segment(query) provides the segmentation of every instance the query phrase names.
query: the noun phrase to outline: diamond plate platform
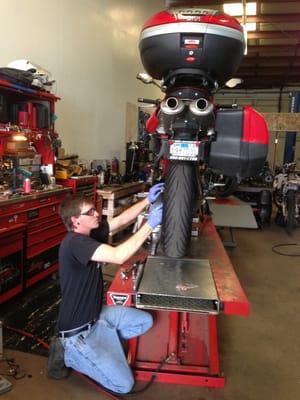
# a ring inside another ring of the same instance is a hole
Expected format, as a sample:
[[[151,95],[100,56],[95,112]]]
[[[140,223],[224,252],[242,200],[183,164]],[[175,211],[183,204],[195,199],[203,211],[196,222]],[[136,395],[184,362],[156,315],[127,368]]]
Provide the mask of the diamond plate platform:
[[[204,259],[173,259],[165,257],[149,256],[145,265],[143,275],[137,290],[136,301],[136,307],[146,309],[161,309],[168,310],[218,314],[220,309],[220,302],[217,293],[209,262]]]

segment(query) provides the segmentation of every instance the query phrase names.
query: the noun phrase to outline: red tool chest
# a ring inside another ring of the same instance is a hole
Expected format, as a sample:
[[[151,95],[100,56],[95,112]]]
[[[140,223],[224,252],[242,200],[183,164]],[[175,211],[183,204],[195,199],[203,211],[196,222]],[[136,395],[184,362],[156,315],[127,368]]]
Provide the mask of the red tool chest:
[[[0,234],[4,235],[5,232],[13,231],[21,225],[23,227],[22,234],[18,231],[18,236],[12,240],[13,245],[13,250],[19,251],[14,246],[21,246],[23,258],[21,280],[19,290],[13,292],[13,295],[19,293],[24,287],[29,287],[57,270],[58,266],[58,249],[62,239],[66,232],[65,228],[58,213],[60,205],[66,194],[71,191],[68,189],[65,188],[47,192],[42,192],[15,200],[10,200],[0,203]],[[1,247],[1,257],[7,257],[11,254],[12,246],[7,239],[3,240]],[[4,283],[2,295],[0,292],[0,303],[7,300],[12,296],[7,296]],[[0,274],[0,284],[2,283]],[[6,282],[4,278],[2,282]]]
[[[0,259],[0,304],[18,293],[54,272],[58,266],[58,248],[66,231],[58,213],[60,204],[70,189],[62,188],[34,191],[27,195],[20,193],[20,183],[15,179],[9,179],[7,173],[3,179],[14,194],[8,199],[1,197],[0,202],[0,240],[1,246]],[[60,98],[46,91],[21,85],[10,79],[6,80],[0,79],[0,97],[4,106],[0,115],[0,157],[7,156],[18,158],[27,154],[32,155],[33,150],[29,148],[27,144],[24,148],[18,147],[13,135],[20,133],[27,138],[28,143],[31,142],[41,160],[41,165],[54,165],[55,159],[55,154],[58,144],[54,123],[55,119],[55,104]],[[11,173],[16,175],[16,166],[13,167]],[[41,187],[38,183],[35,187]]]
[[[92,201],[96,204],[96,194],[97,176],[88,175],[86,176],[81,176],[73,177],[66,179],[56,179],[56,182],[61,185],[72,188],[73,195],[74,194],[81,194],[87,197],[92,199]]]

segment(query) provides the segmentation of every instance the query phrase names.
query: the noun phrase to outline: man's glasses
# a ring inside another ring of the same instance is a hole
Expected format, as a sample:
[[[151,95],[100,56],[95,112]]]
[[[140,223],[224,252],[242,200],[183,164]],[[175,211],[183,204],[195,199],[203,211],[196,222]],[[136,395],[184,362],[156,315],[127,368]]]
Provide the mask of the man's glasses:
[[[93,207],[91,208],[85,212],[84,212],[79,215],[94,216],[96,211],[97,211],[95,207]]]

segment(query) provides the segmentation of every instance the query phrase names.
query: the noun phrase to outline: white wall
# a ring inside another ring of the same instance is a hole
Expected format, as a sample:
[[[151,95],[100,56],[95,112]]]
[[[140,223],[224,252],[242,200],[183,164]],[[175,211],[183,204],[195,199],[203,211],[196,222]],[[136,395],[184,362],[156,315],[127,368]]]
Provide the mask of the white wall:
[[[152,85],[144,85],[135,79],[136,73],[143,69],[139,59],[138,44],[139,33],[144,22],[155,13],[164,8],[164,0],[25,0],[0,0],[0,13],[1,17],[0,32],[1,42],[0,65],[5,66],[12,60],[25,58],[39,64],[51,72],[53,77],[57,82],[56,93],[61,99],[56,108],[57,119],[56,128],[68,153],[77,153],[83,159],[89,160],[124,156],[125,146],[125,118],[126,102],[137,103],[137,97],[160,97],[160,91]]]

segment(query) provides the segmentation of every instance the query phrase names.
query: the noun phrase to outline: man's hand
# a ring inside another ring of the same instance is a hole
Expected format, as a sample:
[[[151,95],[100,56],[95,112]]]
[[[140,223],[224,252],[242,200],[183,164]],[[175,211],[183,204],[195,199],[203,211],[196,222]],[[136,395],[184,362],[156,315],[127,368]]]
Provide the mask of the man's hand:
[[[156,201],[159,196],[164,190],[165,183],[160,183],[151,187],[149,191],[148,198],[149,202],[152,204]]]
[[[153,229],[159,225],[161,224],[162,220],[163,205],[161,204],[156,207],[152,209],[150,213],[147,221],[149,226]]]

